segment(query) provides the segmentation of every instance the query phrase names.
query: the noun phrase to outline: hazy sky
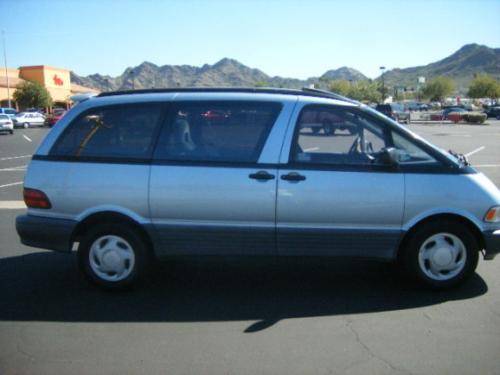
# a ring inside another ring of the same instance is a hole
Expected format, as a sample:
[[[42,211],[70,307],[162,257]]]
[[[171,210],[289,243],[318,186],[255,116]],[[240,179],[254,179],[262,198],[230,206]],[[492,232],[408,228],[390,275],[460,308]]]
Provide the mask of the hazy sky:
[[[472,42],[500,48],[500,0],[410,1],[277,1],[221,1],[164,1],[74,0],[56,1],[0,0],[0,28],[5,31],[8,67],[43,64],[71,69],[82,76],[94,73],[119,75],[127,68],[148,60],[158,65],[173,64],[186,64],[200,66],[206,63],[212,64],[224,57],[234,58],[246,65],[260,69],[268,74],[300,78],[322,75],[328,69],[350,66],[371,77],[379,76],[379,66],[384,65],[389,69],[421,65],[444,58],[465,44]]]

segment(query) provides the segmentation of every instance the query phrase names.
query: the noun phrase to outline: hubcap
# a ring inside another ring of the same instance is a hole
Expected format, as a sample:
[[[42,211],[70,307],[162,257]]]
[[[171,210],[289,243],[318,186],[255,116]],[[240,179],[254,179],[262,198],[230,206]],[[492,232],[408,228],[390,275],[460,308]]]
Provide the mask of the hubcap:
[[[130,275],[134,268],[135,262],[135,255],[133,249],[127,241],[121,237],[114,235],[107,235],[98,238],[91,246],[89,253],[89,261],[92,271],[100,278],[104,280],[117,282],[125,279]]]
[[[461,272],[465,266],[466,258],[466,249],[464,243],[455,235],[448,233],[438,233],[428,238],[422,245],[419,250],[419,266],[426,276],[434,280],[443,281],[450,280]]]

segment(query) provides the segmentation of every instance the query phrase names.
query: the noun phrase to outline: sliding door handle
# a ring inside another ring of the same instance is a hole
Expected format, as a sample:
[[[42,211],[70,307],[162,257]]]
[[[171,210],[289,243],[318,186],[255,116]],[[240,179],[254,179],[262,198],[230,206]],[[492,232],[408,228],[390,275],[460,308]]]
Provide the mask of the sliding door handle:
[[[265,171],[258,171],[258,172],[250,174],[249,177],[249,178],[259,180],[265,181],[267,180],[271,180],[275,178],[275,175],[269,173]]]
[[[283,180],[290,181],[302,181],[306,179],[306,177],[296,172],[291,172],[289,173],[281,176],[282,181]]]

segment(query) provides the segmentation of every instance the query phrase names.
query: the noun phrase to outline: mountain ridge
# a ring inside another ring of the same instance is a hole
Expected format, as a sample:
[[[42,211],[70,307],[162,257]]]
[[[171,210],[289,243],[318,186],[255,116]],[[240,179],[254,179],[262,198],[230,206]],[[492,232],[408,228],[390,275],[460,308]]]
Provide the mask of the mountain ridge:
[[[92,87],[102,91],[153,88],[180,87],[250,87],[263,86],[289,88],[299,88],[313,84],[321,88],[328,88],[328,81],[335,80],[357,81],[369,79],[355,68],[345,66],[335,69],[331,69],[319,76],[305,79],[289,78],[278,76],[270,76],[259,69],[249,67],[232,58],[225,57],[211,65],[205,64],[201,66],[181,65],[164,65],[160,66],[148,61],[143,62],[135,67],[127,67],[121,75],[113,77],[96,73],[83,77],[71,71],[71,78],[72,82],[83,86]],[[397,68],[384,72],[384,83],[391,88],[395,86],[416,88],[418,77],[424,76],[428,80],[440,75],[452,78],[457,83],[457,92],[463,92],[476,73],[487,73],[500,80],[500,48],[493,48],[473,43],[465,45],[449,56],[426,65],[403,68]],[[380,76],[375,80],[381,80]]]

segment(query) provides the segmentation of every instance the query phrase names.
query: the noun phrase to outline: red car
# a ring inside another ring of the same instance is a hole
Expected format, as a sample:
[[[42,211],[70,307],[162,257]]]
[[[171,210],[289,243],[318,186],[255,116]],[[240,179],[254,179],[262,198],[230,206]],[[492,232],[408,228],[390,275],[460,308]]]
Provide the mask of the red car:
[[[64,110],[62,111],[54,111],[54,112],[52,116],[48,118],[48,126],[51,127],[53,126],[65,115],[66,111]]]
[[[227,113],[219,110],[210,110],[206,111],[200,115],[206,120],[211,121],[222,121],[228,118],[229,116]]]

